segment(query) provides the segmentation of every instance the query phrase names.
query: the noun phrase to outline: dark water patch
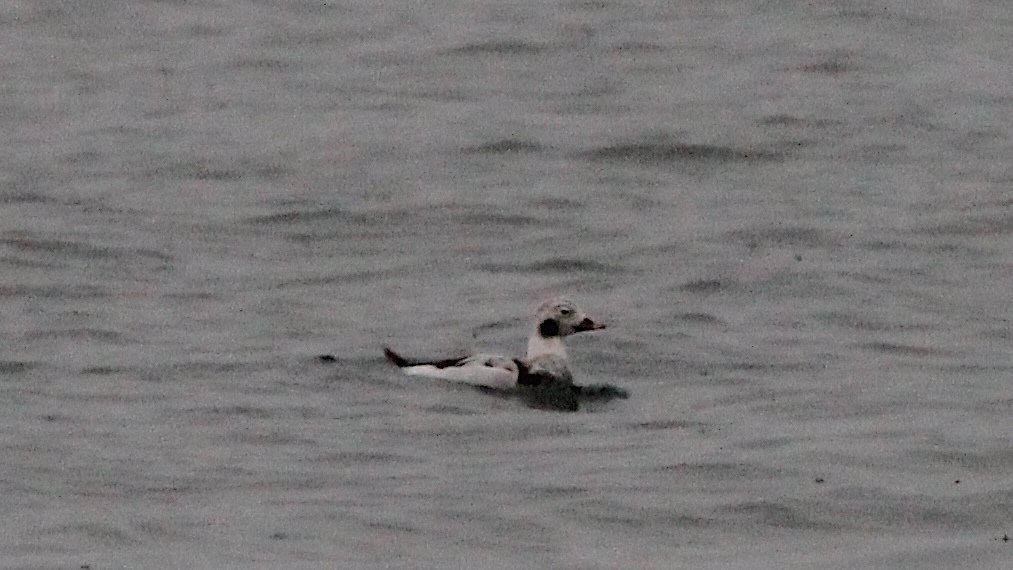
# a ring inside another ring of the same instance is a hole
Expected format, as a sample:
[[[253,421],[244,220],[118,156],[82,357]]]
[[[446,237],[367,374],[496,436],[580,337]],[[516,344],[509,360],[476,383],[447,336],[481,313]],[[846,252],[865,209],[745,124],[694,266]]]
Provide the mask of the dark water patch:
[[[837,530],[840,526],[813,518],[811,510],[803,505],[798,505],[787,503],[775,503],[764,501],[750,501],[721,509],[723,512],[753,520],[760,524],[774,527],[801,530]]]
[[[257,225],[288,225],[321,222],[325,221],[346,222],[359,222],[363,220],[361,215],[353,214],[338,208],[326,208],[314,210],[298,210],[246,218],[245,223]]]
[[[25,238],[4,239],[1,243],[15,250],[32,253],[44,253],[59,256],[92,260],[121,260],[138,257],[154,260],[165,263],[174,261],[174,257],[156,250],[141,248],[132,249],[93,245],[88,243],[57,240],[38,240]]]
[[[529,214],[504,213],[503,208],[488,207],[474,204],[461,204],[459,205],[444,205],[404,210],[386,211],[364,217],[364,222],[373,225],[380,223],[417,227],[421,224],[446,227],[464,224],[484,227],[498,225],[514,228],[531,226],[545,223],[542,219]]]
[[[863,24],[891,22],[906,30],[915,29],[933,29],[939,25],[939,20],[927,12],[921,13],[917,11],[885,9],[882,5],[872,4],[867,7],[860,4],[843,3],[834,6],[834,11],[829,14],[828,19],[841,21],[850,26],[857,21]]]
[[[797,444],[799,440],[797,438],[783,437],[766,437],[764,438],[752,439],[736,444],[737,448],[750,450],[755,449],[776,449]]]
[[[763,117],[759,122],[760,125],[793,126],[807,126],[808,122],[804,119],[790,115],[784,114],[776,114]]]
[[[839,275],[853,280],[863,284],[877,285],[888,285],[891,281],[889,277],[877,274],[852,271],[841,271]]]
[[[701,363],[690,366],[688,365],[683,366],[688,369],[685,374],[675,374],[680,379],[680,383],[689,386],[702,386],[709,389],[715,387],[747,387],[754,383],[755,380],[744,376],[731,374],[721,374],[709,368],[706,364]]]
[[[326,453],[302,460],[303,461],[314,463],[333,463],[345,465],[358,464],[373,464],[377,463],[390,464],[417,463],[424,463],[428,460],[407,455],[394,453],[369,451],[350,451],[346,452],[336,452]]]
[[[744,404],[755,412],[779,417],[790,418],[794,421],[814,421],[840,419],[855,420],[866,420],[890,416],[907,410],[910,406],[909,402],[894,400],[879,401],[859,400],[852,398],[830,395],[819,397],[812,394],[800,395],[796,393],[782,395],[778,393],[763,399],[757,398]],[[934,407],[928,403],[921,406],[927,410]],[[935,407],[947,408],[948,403]],[[774,440],[770,445],[777,445]],[[758,444],[763,445],[762,439]]]
[[[574,259],[557,258],[535,262],[528,264],[479,264],[479,269],[494,273],[592,273],[615,274],[624,273],[625,269],[619,266],[605,264],[594,261]]]
[[[181,293],[169,292],[162,294],[163,299],[167,299],[185,301],[197,301],[195,302],[208,301],[217,299],[221,296],[219,293],[204,291],[193,291],[191,292],[185,292]]]
[[[552,210],[572,212],[583,210],[588,208],[588,204],[583,202],[564,198],[552,197],[540,197],[527,202],[528,205],[537,208],[542,208]]]
[[[6,360],[0,360],[0,375],[16,375],[25,373],[40,366],[40,363],[28,361]]]
[[[1013,331],[1009,328],[993,328],[984,330],[979,334],[984,339],[1006,341],[1013,340]]]
[[[230,406],[214,406],[193,408],[185,410],[185,414],[196,417],[214,418],[225,417],[242,417],[254,419],[269,419],[277,417],[277,414],[271,409],[259,407],[242,405],[234,405]]]
[[[462,218],[470,211],[465,209],[460,213],[450,212],[447,208],[433,209],[420,208],[410,211],[348,212],[337,207],[318,210],[297,210],[253,217],[242,222],[251,225],[291,225],[294,230],[283,234],[284,238],[293,242],[308,245],[339,240],[359,243],[359,247],[371,251],[382,251],[375,246],[371,248],[365,245],[380,240],[416,235],[421,227],[428,224],[436,229],[447,228],[462,223]]]
[[[719,163],[769,161],[784,159],[784,154],[761,148],[740,148],[717,145],[662,142],[651,142],[649,143],[634,143],[604,146],[582,153],[581,158],[596,162],[609,162],[618,161],[644,163],[701,162],[712,162]]]
[[[954,352],[936,348],[893,343],[887,342],[872,342],[855,345],[859,348],[876,352],[878,353],[921,358],[930,357],[938,357],[953,356]]]
[[[33,163],[29,164],[8,165],[0,178],[0,203],[9,204],[27,204],[52,203],[58,201],[46,195],[43,191],[47,190],[51,192],[55,190],[52,170],[40,168]]]
[[[724,324],[724,321],[714,315],[708,313],[692,312],[675,314],[671,319],[676,322],[681,322],[694,324],[715,325]]]
[[[424,411],[437,414],[456,416],[472,416],[481,414],[485,412],[484,410],[470,409],[459,406],[447,404],[434,404],[423,408]],[[492,395],[500,395],[495,391],[479,389],[484,393],[488,393]]]
[[[707,462],[703,463],[676,463],[655,467],[649,470],[655,473],[675,477],[686,477],[700,480],[711,483],[717,482],[744,481],[777,479],[792,475],[793,471],[748,463],[718,462]]]
[[[460,223],[480,226],[501,225],[516,228],[521,228],[536,225],[541,225],[545,223],[541,220],[530,215],[514,214],[505,214],[494,212],[473,212],[463,215],[460,219]]]
[[[471,500],[451,506],[438,506],[429,512],[445,521],[453,521],[454,526],[461,525],[467,535],[466,540],[469,548],[477,548],[484,552],[497,551],[505,555],[516,556],[517,546],[521,544],[527,556],[534,555],[543,560],[551,553],[556,552],[556,545],[547,543],[547,537],[551,535],[554,529],[528,516],[515,515],[500,509],[476,509],[468,504]],[[445,532],[429,530],[434,539],[446,540]]]
[[[845,73],[853,69],[848,62],[840,59],[830,59],[823,61],[802,65],[797,68],[800,71],[811,73],[826,74],[831,75]]]
[[[566,0],[562,5],[568,9],[581,11],[586,10],[605,10],[616,6],[615,2],[611,0]]]
[[[878,252],[882,251],[891,252],[907,251],[916,252],[949,253],[955,253],[959,252],[970,253],[976,253],[980,252],[980,248],[972,248],[954,243],[931,243],[895,240],[896,239],[884,239],[880,238],[873,240],[866,240],[853,243],[855,248],[866,251]]]
[[[21,285],[11,286],[0,285],[0,297],[22,297],[40,299],[96,299],[107,298],[112,295],[98,286],[74,284],[76,285],[50,286],[25,286]]]
[[[917,449],[908,454],[920,461],[928,461],[983,474],[1013,473],[1013,444],[981,452],[961,451],[930,449]]]
[[[1000,214],[992,216],[969,216],[960,220],[946,223],[921,226],[914,229],[913,233],[932,236],[943,235],[963,236],[1002,235],[1013,233],[1013,216]]]
[[[98,376],[106,376],[118,374],[125,372],[128,370],[127,368],[110,366],[96,366],[92,367],[83,368],[80,373],[83,375]]]
[[[625,424],[627,428],[636,431],[654,431],[679,430],[693,428],[697,428],[702,425],[697,422],[693,422],[675,419],[669,420],[658,420]]]
[[[608,50],[616,54],[639,54],[664,53],[670,51],[669,47],[657,43],[638,41],[626,41],[615,44],[609,47]]]
[[[734,283],[728,280],[706,279],[696,280],[685,283],[679,287],[680,290],[692,293],[712,293],[732,287]]]
[[[295,62],[276,58],[256,57],[241,57],[232,61],[227,64],[227,69],[233,71],[244,71],[251,70],[255,71],[284,72],[299,68],[300,66]]]
[[[816,297],[823,298],[843,296],[852,293],[845,287],[830,281],[824,272],[815,270],[805,272],[797,271],[781,270],[767,275],[761,275],[750,280],[746,289],[750,295],[763,295],[781,299],[788,298],[809,298]],[[804,326],[804,321],[800,320],[781,322],[794,327]]]
[[[281,290],[293,288],[309,288],[340,284],[374,282],[385,278],[403,275],[410,270],[403,268],[392,268],[384,270],[372,270],[366,269],[343,274],[318,277],[304,277],[280,281],[271,286],[271,290]]]
[[[927,330],[932,327],[926,325],[903,323],[894,323],[882,321],[873,317],[832,311],[814,314],[814,319],[825,324],[862,331],[916,331]]]
[[[239,181],[245,176],[242,171],[222,165],[216,165],[207,163],[189,162],[184,162],[164,167],[158,167],[147,172],[148,175],[154,178],[166,178],[189,179],[204,181]]]
[[[77,416],[73,416],[65,414],[54,413],[50,413],[39,416],[40,420],[47,423],[62,424],[73,424],[81,422],[81,418]]]
[[[495,440],[524,441],[540,438],[567,439],[578,435],[586,435],[580,428],[563,423],[548,422],[546,423],[530,423],[518,424],[509,430],[492,433],[486,430],[484,435]],[[505,454],[530,455],[531,450],[520,449],[510,452],[500,450],[496,453]],[[513,398],[511,394],[500,391],[495,391],[505,398]]]
[[[474,154],[509,154],[536,153],[544,151],[545,147],[537,143],[516,139],[502,139],[497,141],[489,142],[461,149],[463,153]]]
[[[918,494],[893,494],[880,489],[849,486],[831,491],[825,498],[803,502],[809,509],[827,520],[846,521],[847,527],[881,529],[886,525],[898,529],[911,528],[923,531],[927,529],[939,529],[950,531],[955,528],[969,528],[1008,524],[1009,514],[1013,508],[1013,490],[1005,489],[956,497],[943,497]]]
[[[183,27],[180,33],[182,37],[191,38],[212,38],[224,35],[228,33],[225,27],[207,24],[194,24]]]
[[[203,377],[207,375],[230,374],[241,374],[259,372],[264,369],[264,363],[256,362],[226,362],[204,361],[196,361],[194,362],[178,362],[159,369],[164,370],[172,375],[179,375],[189,377]]]
[[[365,522],[365,526],[372,532],[378,531],[386,537],[388,533],[421,534],[422,532],[421,528],[417,525],[401,521],[391,521],[387,520],[383,521],[371,520]]]
[[[996,199],[990,200],[983,204],[977,201],[964,208],[964,210],[978,209],[981,206],[993,207],[999,209],[1005,209],[1013,207],[1013,197],[997,197]],[[1004,176],[992,181],[997,184],[1009,185],[1009,184],[1013,183],[1013,176]]]
[[[780,151],[787,155],[793,152],[818,146],[820,142],[813,139],[786,139],[771,143],[770,147],[780,149]]]
[[[107,392],[79,393],[74,393],[72,397],[74,402],[79,403],[86,403],[107,404],[113,406],[136,404],[165,403],[165,395],[146,393],[138,393],[130,391],[124,391],[120,389],[106,388]]]
[[[556,485],[551,484],[547,485],[541,485],[533,487],[528,490],[527,494],[534,498],[541,499],[547,499],[583,496],[589,494],[590,490],[589,488],[571,485]]]
[[[824,128],[841,126],[843,122],[827,119],[818,119],[804,118],[786,114],[772,114],[764,117],[757,122],[762,126],[777,126],[788,127],[811,128]],[[812,141],[814,145],[816,141]]]
[[[775,246],[822,247],[835,245],[839,242],[823,231],[815,228],[785,225],[776,227],[735,230],[724,234],[730,239],[744,243],[748,247],[753,248]]]
[[[401,99],[410,101],[421,100],[455,103],[468,102],[474,98],[468,92],[452,88],[424,89],[417,88],[413,89],[407,89],[397,92]],[[386,102],[386,104],[364,105],[362,109],[388,113],[402,113],[409,112],[414,107],[404,104],[399,105],[393,102]],[[383,58],[385,65],[391,63],[392,58],[388,56]],[[393,61],[396,65],[402,62]],[[404,65],[411,65],[410,62]]]
[[[290,168],[279,164],[273,164],[269,161],[245,159],[245,160],[220,162],[209,159],[193,159],[182,161],[178,161],[148,169],[145,173],[148,177],[160,179],[164,178],[219,182],[232,182],[250,178],[265,180],[275,182],[279,181],[290,173]]]
[[[5,205],[30,204],[39,204],[52,202],[52,200],[41,194],[23,190],[4,190],[0,192],[0,204]]]
[[[107,158],[102,154],[93,150],[83,150],[72,152],[65,154],[60,157],[61,162],[71,167],[79,168],[83,168],[103,162]]]
[[[499,41],[492,41],[468,43],[457,47],[452,48],[446,53],[457,55],[536,55],[544,53],[550,50],[549,45],[538,43],[519,40],[501,40]]]
[[[736,371],[752,371],[779,372],[805,372],[817,370],[821,370],[824,366],[820,363],[808,362],[782,362],[778,363],[770,362],[729,362],[713,367],[716,369],[722,369]]]
[[[663,530],[667,534],[677,529],[685,530],[690,529],[712,528],[717,520],[712,518],[689,515],[669,509],[627,505],[599,499],[574,501],[560,510],[562,514],[585,522],[601,524],[611,527],[616,527],[617,532],[627,533],[632,529],[640,531]]]
[[[496,321],[492,321],[475,327],[471,330],[477,334],[487,331],[508,330],[515,330],[519,328],[523,328],[527,323],[527,319],[523,319],[519,318],[504,319]]]
[[[124,531],[111,525],[93,522],[81,522],[70,524],[52,526],[42,530],[40,534],[65,538],[71,543],[78,543],[78,539],[68,538],[74,536],[82,536],[91,541],[97,542],[108,547],[130,547],[142,545],[143,542]],[[86,514],[81,518],[87,518]]]
[[[963,362],[954,364],[942,365],[938,367],[941,370],[958,374],[1000,373],[1006,375],[1013,374],[1013,365],[1005,364],[983,363],[984,364],[969,363]]]
[[[810,62],[796,66],[796,70],[808,73],[824,75],[837,75],[857,70],[857,67],[853,64],[851,54],[847,53],[832,53]]]
[[[134,342],[132,338],[125,334],[114,331],[96,328],[86,327],[81,328],[59,329],[53,329],[30,331],[24,334],[26,339],[35,341],[40,340],[66,339],[77,340],[92,340],[122,345],[130,344]]]
[[[856,152],[848,154],[848,158],[861,160],[866,162],[875,163],[883,163],[888,161],[892,162],[896,160],[895,155],[900,155],[904,154],[908,147],[899,143],[894,143],[890,144],[868,144],[861,146]]]
[[[301,437],[289,432],[278,430],[274,430],[261,433],[254,433],[249,431],[235,432],[221,439],[227,442],[260,446],[265,445],[269,446],[286,445],[314,445],[318,443],[311,439]]]

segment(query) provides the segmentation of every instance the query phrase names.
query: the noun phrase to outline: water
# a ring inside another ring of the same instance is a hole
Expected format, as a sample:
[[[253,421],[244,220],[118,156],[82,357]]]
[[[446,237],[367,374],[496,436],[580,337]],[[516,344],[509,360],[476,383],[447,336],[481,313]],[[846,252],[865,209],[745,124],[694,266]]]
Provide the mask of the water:
[[[413,4],[210,2],[8,3],[1,8],[3,169],[0,175],[0,251],[3,528],[0,565],[7,568],[857,568],[999,568],[1009,556],[1013,497],[1013,436],[1009,312],[1013,296],[1013,145],[1009,134],[1013,15],[1004,3],[564,2],[473,2]],[[569,293],[610,329],[574,338],[569,346],[579,382],[611,382],[630,390],[633,398],[569,415],[532,410],[512,400],[399,375],[382,361],[383,343],[413,355],[447,355],[471,348],[523,353],[528,320],[539,300]]]

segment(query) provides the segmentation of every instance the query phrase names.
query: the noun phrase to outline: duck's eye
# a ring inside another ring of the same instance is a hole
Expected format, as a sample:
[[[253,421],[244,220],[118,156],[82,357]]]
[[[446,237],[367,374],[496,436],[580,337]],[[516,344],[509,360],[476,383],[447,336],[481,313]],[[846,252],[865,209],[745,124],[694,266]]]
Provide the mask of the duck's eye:
[[[560,312],[562,316],[567,316],[571,315],[573,311],[571,309],[567,308],[562,308]]]

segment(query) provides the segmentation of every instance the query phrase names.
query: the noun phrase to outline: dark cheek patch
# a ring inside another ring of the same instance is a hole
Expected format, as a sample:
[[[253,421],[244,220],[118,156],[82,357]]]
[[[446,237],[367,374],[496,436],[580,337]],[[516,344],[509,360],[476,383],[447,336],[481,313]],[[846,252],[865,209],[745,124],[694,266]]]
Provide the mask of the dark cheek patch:
[[[546,319],[539,324],[539,334],[544,337],[554,337],[559,335],[559,323],[553,319]]]

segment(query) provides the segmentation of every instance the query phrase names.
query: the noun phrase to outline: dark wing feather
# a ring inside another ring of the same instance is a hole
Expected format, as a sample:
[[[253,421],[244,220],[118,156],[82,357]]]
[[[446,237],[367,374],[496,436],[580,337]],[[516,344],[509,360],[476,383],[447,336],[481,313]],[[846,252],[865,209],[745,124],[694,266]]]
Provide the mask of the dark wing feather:
[[[408,359],[397,353],[388,347],[384,347],[384,354],[387,360],[401,368],[420,365],[431,365],[441,369],[459,365],[469,357],[461,357],[438,360],[424,360]]]

